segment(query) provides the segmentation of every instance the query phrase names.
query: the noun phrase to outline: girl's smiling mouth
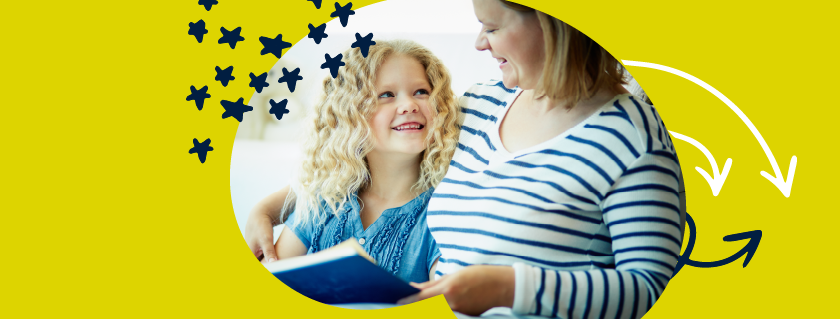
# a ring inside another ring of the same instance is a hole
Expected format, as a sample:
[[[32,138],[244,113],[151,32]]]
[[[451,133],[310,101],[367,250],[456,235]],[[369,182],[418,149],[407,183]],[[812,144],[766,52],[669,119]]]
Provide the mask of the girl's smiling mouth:
[[[419,131],[421,130],[426,126],[417,122],[408,122],[392,128],[392,130],[401,131]]]

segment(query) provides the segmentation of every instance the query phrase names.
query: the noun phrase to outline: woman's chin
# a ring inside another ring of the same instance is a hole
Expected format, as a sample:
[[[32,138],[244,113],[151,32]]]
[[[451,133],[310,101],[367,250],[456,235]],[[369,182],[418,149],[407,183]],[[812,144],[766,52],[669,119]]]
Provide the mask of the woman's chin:
[[[503,75],[502,81],[504,86],[509,89],[515,88],[518,84],[518,82],[515,78],[511,77],[507,77]]]

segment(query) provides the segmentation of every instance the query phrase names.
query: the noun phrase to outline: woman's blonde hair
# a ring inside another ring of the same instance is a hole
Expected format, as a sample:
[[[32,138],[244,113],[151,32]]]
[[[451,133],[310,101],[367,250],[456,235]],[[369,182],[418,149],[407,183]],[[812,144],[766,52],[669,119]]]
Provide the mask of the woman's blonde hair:
[[[427,123],[426,147],[421,156],[420,176],[410,190],[418,195],[429,188],[435,186],[443,179],[457,144],[459,129],[457,123],[458,114],[457,101],[451,87],[451,79],[447,68],[429,50],[414,42],[405,40],[376,40],[376,44],[369,47],[368,57],[364,57],[357,47],[344,51],[342,61],[346,64],[339,69],[337,77],[327,77],[323,82],[324,96],[314,108],[305,136],[303,162],[294,190],[299,221],[305,223],[320,223],[327,217],[326,211],[338,214],[347,204],[350,196],[369,185],[370,173],[365,157],[373,148],[373,134],[368,122],[377,109],[377,92],[375,86],[377,72],[388,57],[399,54],[414,58],[424,67],[431,89],[429,100],[432,117]]]
[[[536,94],[554,99],[565,99],[567,109],[573,107],[580,101],[591,97],[602,88],[614,89],[616,85],[625,83],[623,67],[613,56],[597,43],[573,27],[560,20],[535,9],[519,4],[504,0],[499,0],[507,7],[516,11],[526,13],[532,12],[536,14],[542,29],[545,47],[545,61],[543,74],[537,85]]]

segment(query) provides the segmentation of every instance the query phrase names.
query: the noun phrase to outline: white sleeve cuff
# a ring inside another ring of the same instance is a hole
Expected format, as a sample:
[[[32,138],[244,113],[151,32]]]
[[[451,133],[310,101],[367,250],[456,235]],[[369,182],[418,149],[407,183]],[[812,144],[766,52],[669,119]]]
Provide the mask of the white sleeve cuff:
[[[513,308],[512,309],[515,314],[531,314],[535,304],[534,300],[536,292],[534,277],[534,268],[523,263],[518,262],[513,264],[513,266],[515,273],[515,287]]]

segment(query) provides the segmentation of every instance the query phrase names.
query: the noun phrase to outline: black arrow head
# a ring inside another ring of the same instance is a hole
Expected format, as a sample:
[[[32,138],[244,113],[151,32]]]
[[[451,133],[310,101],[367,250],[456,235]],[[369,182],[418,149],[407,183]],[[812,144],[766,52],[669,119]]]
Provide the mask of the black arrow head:
[[[747,266],[755,252],[756,252],[762,236],[761,230],[755,230],[747,232],[729,235],[724,237],[723,240],[729,242],[738,241],[746,239],[750,239],[749,243],[742,249],[746,251],[746,257],[744,261],[743,267]]]

